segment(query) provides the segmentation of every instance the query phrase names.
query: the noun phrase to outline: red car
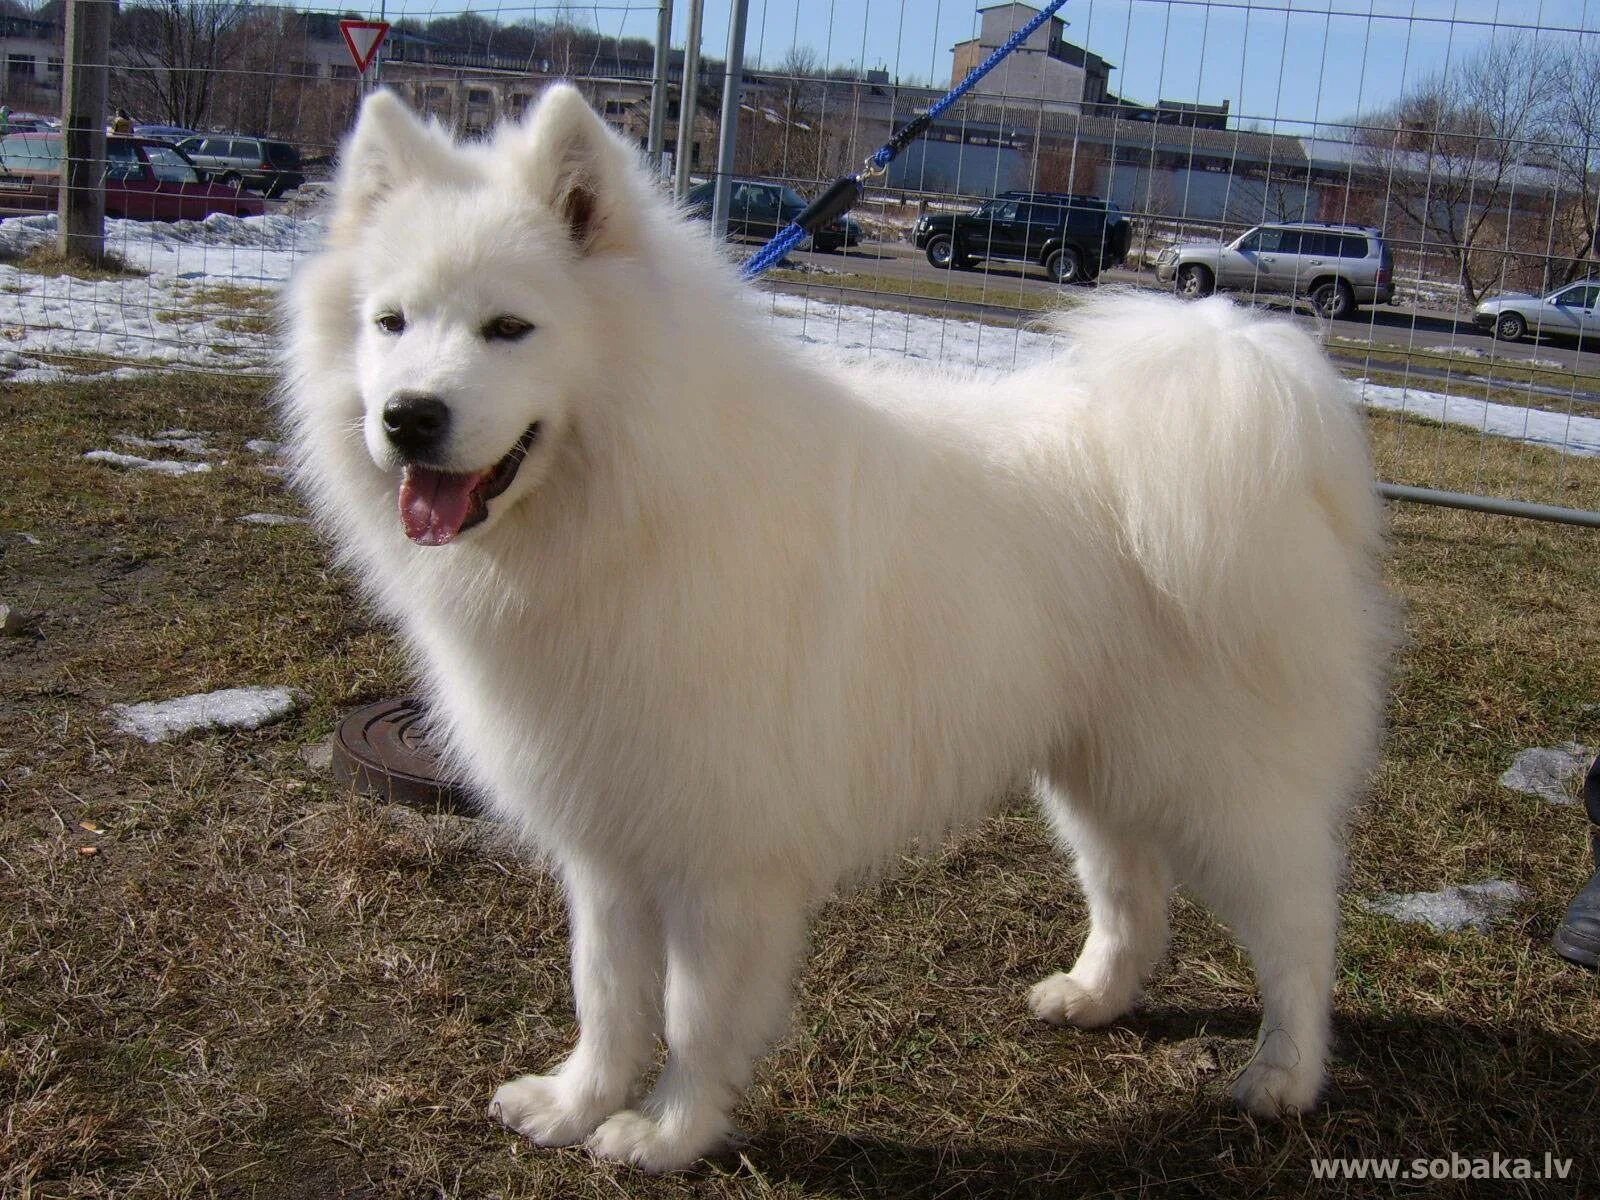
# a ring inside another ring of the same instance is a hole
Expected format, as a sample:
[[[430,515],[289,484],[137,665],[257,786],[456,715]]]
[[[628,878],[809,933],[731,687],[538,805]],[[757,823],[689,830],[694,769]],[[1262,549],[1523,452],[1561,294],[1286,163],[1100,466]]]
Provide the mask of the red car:
[[[236,188],[203,181],[203,176],[188,157],[169,143],[150,138],[107,136],[106,217],[164,221],[202,218],[213,213],[246,216],[264,213],[263,200]],[[0,138],[0,216],[36,215],[57,210],[63,142],[60,132],[20,132]]]

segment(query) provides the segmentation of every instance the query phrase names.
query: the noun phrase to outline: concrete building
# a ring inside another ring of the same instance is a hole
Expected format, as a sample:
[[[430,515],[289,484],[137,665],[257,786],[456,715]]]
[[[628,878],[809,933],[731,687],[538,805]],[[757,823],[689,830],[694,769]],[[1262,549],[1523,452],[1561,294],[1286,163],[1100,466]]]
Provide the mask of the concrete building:
[[[1094,53],[1065,41],[1066,21],[1053,16],[1032,34],[975,87],[973,94],[1042,102],[1053,107],[1063,107],[1074,111],[1106,101],[1111,64]],[[954,45],[951,86],[955,85],[1041,10],[1022,3],[1002,3],[980,10],[979,37]]]
[[[15,110],[34,109],[51,114],[57,112],[63,69],[63,35],[60,26],[48,21],[23,16],[3,15],[0,19],[0,52],[4,59],[4,71],[0,78],[0,103]]]

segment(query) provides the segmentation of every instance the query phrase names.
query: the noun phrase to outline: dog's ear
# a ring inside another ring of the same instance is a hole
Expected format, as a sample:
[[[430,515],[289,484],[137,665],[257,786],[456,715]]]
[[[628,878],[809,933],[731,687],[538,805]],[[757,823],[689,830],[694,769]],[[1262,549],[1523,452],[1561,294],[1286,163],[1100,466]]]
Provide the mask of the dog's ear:
[[[546,90],[524,125],[522,164],[537,197],[562,220],[575,247],[583,254],[626,253],[638,244],[638,216],[628,155],[574,87],[557,83]]]
[[[337,245],[352,245],[358,238],[363,224],[388,193],[404,183],[419,179],[447,179],[456,165],[457,153],[446,134],[435,125],[422,121],[392,92],[379,90],[365,100],[355,127],[342,148],[330,222],[330,240]]]

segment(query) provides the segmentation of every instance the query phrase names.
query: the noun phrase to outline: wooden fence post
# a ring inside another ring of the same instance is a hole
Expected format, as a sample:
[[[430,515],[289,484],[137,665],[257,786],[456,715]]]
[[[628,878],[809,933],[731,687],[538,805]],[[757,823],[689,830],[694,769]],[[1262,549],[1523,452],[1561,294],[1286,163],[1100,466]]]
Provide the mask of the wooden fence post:
[[[110,31],[114,0],[67,0],[63,92],[63,156],[58,211],[59,218],[58,249],[62,256],[82,259],[97,265],[104,261],[104,183],[106,172],[106,119]]]

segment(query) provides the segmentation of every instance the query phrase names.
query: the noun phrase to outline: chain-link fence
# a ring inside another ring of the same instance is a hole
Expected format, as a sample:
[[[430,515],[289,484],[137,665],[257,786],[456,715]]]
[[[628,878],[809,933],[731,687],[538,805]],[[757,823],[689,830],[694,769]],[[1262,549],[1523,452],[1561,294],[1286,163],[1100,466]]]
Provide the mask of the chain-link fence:
[[[1321,5],[1174,0],[1074,0],[869,184],[863,205],[822,232],[762,282],[775,325],[846,350],[1008,367],[1043,348],[1038,313],[1105,284],[1231,295],[1313,323],[1367,405],[1388,413],[1389,474],[1397,483],[1567,506],[1573,462],[1600,450],[1600,329],[1600,283],[1591,283],[1600,203],[1600,42],[1585,5],[1546,2],[1530,10],[1468,3]],[[685,42],[694,5],[678,5],[668,54],[657,58],[658,5],[399,6],[359,15],[391,25],[365,78],[358,73],[335,11],[218,1],[165,0],[116,8],[105,63],[110,136],[103,182],[110,258],[100,271],[74,269],[54,259],[67,10],[56,4],[4,8],[6,134],[0,148],[0,368],[11,381],[127,369],[271,370],[273,294],[319,238],[318,206],[339,140],[374,77],[466,139],[519,116],[550,80],[573,79],[613,128],[656,156],[665,188],[681,173],[687,212],[709,218],[725,107],[728,6],[705,5],[701,52],[685,80]],[[745,253],[927,107],[1037,10],[1024,4],[749,1],[728,197],[730,236]],[[1460,428],[1521,445],[1512,474],[1460,452]]]

